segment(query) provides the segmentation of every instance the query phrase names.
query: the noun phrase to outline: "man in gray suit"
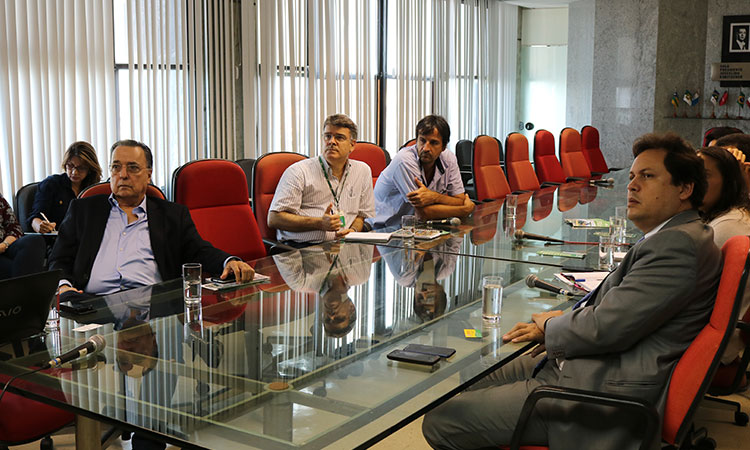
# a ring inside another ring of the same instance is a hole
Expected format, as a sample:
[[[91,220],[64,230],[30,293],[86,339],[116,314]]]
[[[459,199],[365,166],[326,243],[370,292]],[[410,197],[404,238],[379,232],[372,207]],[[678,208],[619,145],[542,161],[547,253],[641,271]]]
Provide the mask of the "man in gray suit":
[[[555,385],[637,397],[652,402],[662,414],[669,377],[679,358],[709,319],[721,271],[721,254],[714,244],[712,229],[701,222],[696,209],[701,203],[706,190],[705,169],[690,144],[674,134],[648,134],[635,141],[628,190],[628,218],[646,235],[627,254],[618,268],[608,276],[583,305],[565,313],[549,312],[532,315],[532,323],[519,323],[502,338],[515,342],[534,341],[541,343],[535,350],[484,378],[467,391],[448,401],[425,416],[422,429],[426,439],[435,448],[472,448],[493,447],[509,443],[524,401],[533,389],[541,385]],[[545,400],[538,403],[522,439],[523,444],[549,445],[551,449],[607,448],[618,449],[637,448],[644,424],[609,407]]]

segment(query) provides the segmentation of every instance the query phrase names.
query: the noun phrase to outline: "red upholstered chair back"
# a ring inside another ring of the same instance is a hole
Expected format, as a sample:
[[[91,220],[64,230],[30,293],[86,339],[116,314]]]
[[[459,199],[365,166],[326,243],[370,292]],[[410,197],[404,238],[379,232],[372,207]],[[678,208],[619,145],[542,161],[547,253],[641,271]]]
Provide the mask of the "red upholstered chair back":
[[[511,133],[506,137],[505,146],[506,153],[505,164],[509,184],[512,191],[533,191],[539,189],[540,185],[529,159],[528,142],[525,136],[519,133]]]
[[[210,242],[213,246],[244,260],[249,261],[263,257],[267,254],[250,205],[245,175],[242,169],[235,162],[218,159],[207,159],[189,162],[177,169],[173,175],[173,188],[176,202],[187,206],[198,231],[202,238]]]
[[[276,241],[276,230],[267,226],[268,214],[276,189],[281,177],[286,169],[294,163],[307,158],[305,155],[289,152],[272,152],[263,155],[257,159],[253,168],[253,180],[252,199],[253,209],[261,235],[265,239]]]
[[[591,178],[591,172],[585,157],[581,148],[581,137],[579,132],[572,128],[565,128],[561,131],[560,138],[560,160],[565,177],[584,178]]]
[[[412,146],[416,144],[416,138],[413,138],[402,144],[400,148],[399,146],[399,151],[404,148]]]
[[[600,148],[599,137],[599,132],[594,126],[584,126],[581,131],[581,148],[590,170],[593,173],[601,174],[609,172],[608,166]]]
[[[350,158],[367,163],[371,170],[372,176],[373,186],[375,185],[376,181],[380,174],[387,167],[387,161],[384,150],[375,144],[367,142],[357,142],[349,156]]]
[[[478,245],[492,240],[495,236],[498,226],[498,221],[503,202],[499,201],[494,201],[481,204],[476,207],[472,215],[473,221],[473,227],[470,233],[470,239],[473,244]]]
[[[556,155],[554,135],[546,130],[539,130],[535,133],[534,144],[534,164],[539,183],[549,182],[554,183],[564,183],[566,178],[561,165]]]
[[[598,188],[595,186],[591,186],[585,185],[581,187],[579,199],[580,204],[586,204],[591,202],[596,199]]]
[[[109,181],[105,181],[90,186],[79,193],[78,198],[85,198],[97,195],[108,195],[112,193]],[[164,200],[166,200],[165,194],[156,186],[150,183],[147,187],[146,196],[157,198]]]
[[[750,249],[750,236],[735,236],[727,241],[722,248],[723,256],[723,268],[715,302],[709,322],[692,342],[680,359],[672,374],[668,389],[662,432],[662,438],[670,444],[680,442],[690,428],[694,411],[702,399],[717,368],[724,350],[734,329],[750,266],[748,256]]]
[[[479,135],[474,141],[473,156],[472,160],[473,164],[473,176],[476,189],[477,200],[482,201],[488,199],[502,199],[511,191],[500,163],[500,154],[501,150],[499,142],[495,138],[484,135]]]

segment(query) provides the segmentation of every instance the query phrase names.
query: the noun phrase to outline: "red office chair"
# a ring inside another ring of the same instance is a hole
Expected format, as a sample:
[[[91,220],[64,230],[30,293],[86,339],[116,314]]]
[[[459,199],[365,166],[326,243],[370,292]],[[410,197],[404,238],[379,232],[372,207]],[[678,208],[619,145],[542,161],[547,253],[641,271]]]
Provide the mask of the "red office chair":
[[[74,422],[76,416],[72,413],[7,391],[2,400],[2,408],[0,408],[0,449],[7,449],[7,446],[23,444],[41,439],[40,448],[44,450],[53,448],[53,443],[49,435]],[[24,387],[24,389],[31,389],[45,396],[56,399],[61,402],[66,402],[63,394],[59,391],[45,387],[24,379],[17,379],[12,386]],[[0,376],[0,386],[4,386],[10,377]]]
[[[585,157],[581,148],[581,138],[580,134],[577,130],[568,127],[562,130],[560,136],[560,161],[565,175],[568,180],[575,179],[587,179],[591,178],[591,172]]]
[[[502,199],[511,191],[500,163],[500,154],[501,150],[499,141],[491,136],[481,135],[474,139],[473,164],[473,177],[475,184],[477,200],[482,201],[490,199]]]
[[[349,156],[352,159],[367,163],[371,170],[372,174],[372,181],[374,186],[380,174],[386,167],[388,163],[385,150],[375,144],[367,142],[357,142]]]
[[[399,147],[399,151],[403,149],[404,148],[415,145],[416,143],[416,138],[412,138],[403,144]]]
[[[683,354],[672,373],[669,382],[662,425],[662,440],[671,445],[685,444],[685,439],[692,440],[692,417],[719,365],[721,357],[734,330],[750,267],[750,236],[735,236],[726,242],[722,249],[723,255],[723,269],[713,310],[709,321]],[[593,403],[612,406],[629,410],[629,414],[643,414],[647,420],[641,448],[648,448],[656,436],[659,417],[653,405],[636,398],[551,386],[542,386],[532,391],[524,405],[510,445],[510,449],[517,449],[527,421],[537,401],[543,398],[553,398],[557,401],[572,401]],[[698,439],[698,448],[715,448],[716,443],[708,437]]]
[[[509,184],[512,191],[533,191],[540,188],[539,182],[529,159],[528,142],[525,136],[519,133],[511,133],[506,137],[505,146],[505,165]]]
[[[551,184],[561,184],[566,181],[564,173],[559,161],[556,156],[554,135],[546,130],[539,130],[535,133],[534,144],[534,161],[535,169],[539,182]]]
[[[749,418],[747,413],[741,411],[741,404],[738,402],[715,397],[718,396],[730,395],[737,392],[746,387],[748,382],[747,375],[748,363],[750,363],[750,307],[744,313],[741,319],[737,322],[736,327],[740,331],[740,335],[745,345],[745,347],[740,357],[728,365],[720,365],[708,389],[708,393],[704,399],[732,406],[735,410],[734,419],[735,423],[740,426],[747,426]]]
[[[595,127],[588,125],[590,126],[584,126],[581,131],[581,149],[585,158],[591,173],[595,175],[601,175],[609,172],[610,170],[601,151],[600,146],[599,132]]]
[[[176,202],[187,206],[198,231],[202,238],[210,242],[213,246],[249,262],[266,256],[266,251],[251,208],[249,204],[246,180],[243,170],[235,162],[218,159],[207,159],[189,162],[175,170],[173,174],[173,190]]]
[[[294,163],[307,158],[305,155],[289,152],[272,152],[263,155],[257,159],[253,168],[253,188],[251,193],[253,209],[261,235],[266,243],[272,244],[276,244],[276,230],[268,227],[268,214],[276,189],[281,177],[286,169]]]
[[[109,195],[112,193],[110,183],[109,181],[104,181],[90,186],[79,193],[78,198],[85,198],[97,195]],[[166,196],[160,188],[152,184],[148,184],[146,192],[147,196],[166,200]]]

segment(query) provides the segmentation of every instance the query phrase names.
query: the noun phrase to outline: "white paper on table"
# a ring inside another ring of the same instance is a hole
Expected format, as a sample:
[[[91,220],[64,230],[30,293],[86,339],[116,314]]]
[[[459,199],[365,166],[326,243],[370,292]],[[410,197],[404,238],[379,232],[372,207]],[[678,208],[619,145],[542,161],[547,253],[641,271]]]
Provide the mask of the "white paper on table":
[[[596,288],[610,272],[605,271],[601,272],[596,272],[565,272],[562,274],[566,276],[570,276],[578,280],[584,280],[582,281],[578,281],[576,282],[590,292]]]

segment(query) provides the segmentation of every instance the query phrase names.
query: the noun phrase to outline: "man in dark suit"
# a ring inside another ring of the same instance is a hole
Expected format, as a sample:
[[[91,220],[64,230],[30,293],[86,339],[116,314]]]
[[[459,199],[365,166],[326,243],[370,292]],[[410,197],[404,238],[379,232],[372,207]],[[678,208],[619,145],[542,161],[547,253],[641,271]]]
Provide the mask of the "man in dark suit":
[[[111,148],[111,196],[97,196],[73,201],[62,223],[50,259],[50,268],[64,270],[59,293],[70,291],[99,295],[151,284],[181,276],[181,265],[186,262],[200,262],[207,273],[219,274],[225,279],[231,272],[241,281],[250,281],[255,273],[249,265],[216,248],[201,238],[185,206],[146,196],[146,190],[152,175],[152,157],[150,149],[144,144],[130,140],[116,142]]]
[[[519,323],[502,338],[514,342],[535,341],[540,343],[536,350],[491,374],[467,391],[448,401],[425,416],[422,432],[434,448],[468,448],[491,447],[509,443],[524,401],[533,389],[541,385],[555,385],[637,397],[651,402],[663,413],[669,376],[681,355],[709,320],[721,271],[721,254],[714,244],[712,229],[701,222],[696,208],[701,204],[707,185],[703,165],[690,144],[674,134],[649,134],[638,139],[633,146],[634,161],[630,171],[628,190],[628,217],[646,236],[627,253],[619,267],[606,278],[581,306],[565,313],[559,311],[534,314],[531,323]],[[643,424],[611,408],[570,402],[541,401],[537,406],[522,439],[523,444],[548,445],[552,448],[638,448]],[[547,359],[541,358],[546,346]]]

